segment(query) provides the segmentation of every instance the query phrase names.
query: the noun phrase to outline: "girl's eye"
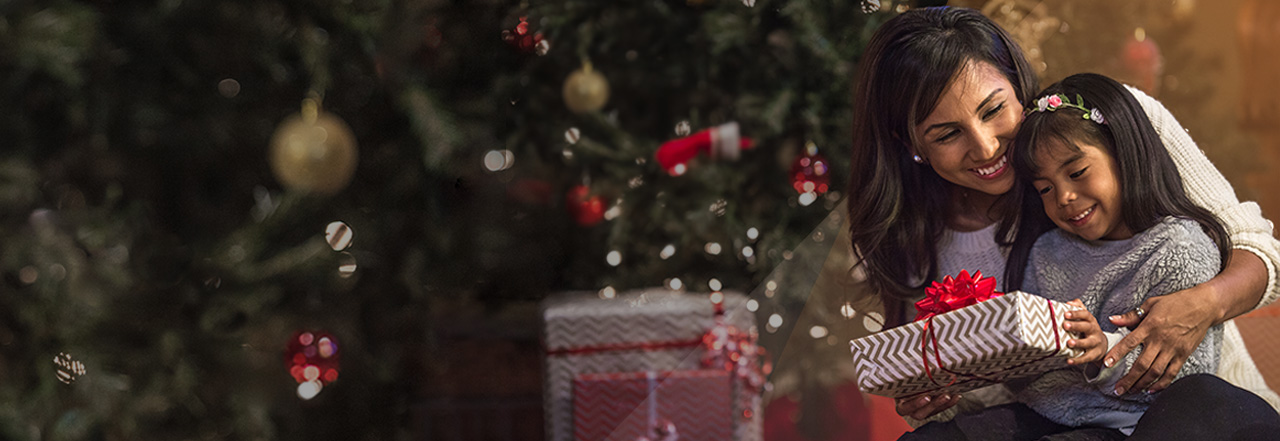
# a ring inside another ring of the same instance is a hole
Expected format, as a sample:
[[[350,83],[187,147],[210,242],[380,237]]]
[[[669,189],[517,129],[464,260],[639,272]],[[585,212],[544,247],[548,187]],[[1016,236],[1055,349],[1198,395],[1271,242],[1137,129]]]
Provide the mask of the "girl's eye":
[[[1084,174],[1087,169],[1088,171],[1088,167],[1084,168],[1071,174],[1070,175],[1071,178],[1078,178]]]
[[[998,114],[1006,106],[1002,103],[983,114],[983,119],[988,120]]]
[[[1040,195],[1044,195],[1048,193],[1051,189],[1053,187],[1047,186],[1037,190]]]

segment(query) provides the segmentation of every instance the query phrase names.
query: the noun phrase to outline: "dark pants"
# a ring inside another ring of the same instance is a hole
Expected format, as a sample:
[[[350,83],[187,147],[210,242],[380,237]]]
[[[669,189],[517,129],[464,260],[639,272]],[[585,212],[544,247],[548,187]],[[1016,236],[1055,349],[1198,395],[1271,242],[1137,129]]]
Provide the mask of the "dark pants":
[[[1158,440],[1167,441],[1190,440],[1231,440],[1236,441],[1274,439],[1280,438],[1280,417],[1272,407],[1255,394],[1234,386],[1212,375],[1198,374],[1179,379],[1159,395],[1140,420],[1130,440]],[[899,441],[939,440],[1052,441],[1125,440],[1125,436],[1115,429],[1091,428],[1073,428],[1052,422],[1019,402],[989,408],[977,413],[959,416],[951,421],[930,423],[902,436]]]
[[[1272,407],[1255,394],[1234,386],[1215,376],[1207,374],[1198,374],[1181,378],[1160,394],[1140,420],[1130,440],[1166,440],[1170,441],[1191,440],[1222,440],[1243,441],[1280,439],[1280,417]]]

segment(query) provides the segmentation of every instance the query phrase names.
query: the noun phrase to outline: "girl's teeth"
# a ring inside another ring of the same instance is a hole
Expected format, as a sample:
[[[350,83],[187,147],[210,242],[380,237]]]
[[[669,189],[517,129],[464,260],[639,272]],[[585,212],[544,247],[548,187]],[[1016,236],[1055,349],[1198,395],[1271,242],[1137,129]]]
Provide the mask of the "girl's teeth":
[[[1090,207],[1089,209],[1082,213],[1070,219],[1073,221],[1077,221],[1084,218],[1086,216],[1092,212],[1094,208]]]

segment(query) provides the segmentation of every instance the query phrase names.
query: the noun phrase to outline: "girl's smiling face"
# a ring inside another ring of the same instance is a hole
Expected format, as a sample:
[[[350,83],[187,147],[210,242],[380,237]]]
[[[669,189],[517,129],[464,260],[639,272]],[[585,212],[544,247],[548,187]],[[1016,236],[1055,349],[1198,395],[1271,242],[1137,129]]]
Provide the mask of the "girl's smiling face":
[[[924,158],[937,174],[951,183],[992,195],[1002,195],[1011,189],[1015,180],[1007,153],[1023,118],[1022,108],[1013,86],[1001,71],[987,62],[970,61],[964,65],[944,91],[936,107],[915,130],[916,154]]]
[[[1123,220],[1121,189],[1115,159],[1102,147],[1080,143],[1067,145],[1054,139],[1044,148],[1039,149],[1034,156],[1036,167],[1032,184],[1041,197],[1046,214],[1058,227],[1087,240],[1118,240],[1132,237],[1133,233]]]

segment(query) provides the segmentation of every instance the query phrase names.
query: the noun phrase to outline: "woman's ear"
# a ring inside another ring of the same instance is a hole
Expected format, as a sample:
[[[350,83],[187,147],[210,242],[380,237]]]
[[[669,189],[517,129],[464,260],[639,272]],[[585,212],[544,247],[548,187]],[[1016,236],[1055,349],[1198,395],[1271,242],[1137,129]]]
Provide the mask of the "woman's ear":
[[[911,142],[902,138],[897,132],[891,134],[892,138],[896,141],[904,145],[908,153],[910,154],[913,161],[918,164],[927,164],[928,160],[925,156],[921,155],[919,151],[913,147]]]

